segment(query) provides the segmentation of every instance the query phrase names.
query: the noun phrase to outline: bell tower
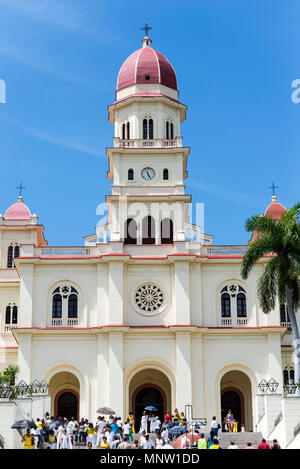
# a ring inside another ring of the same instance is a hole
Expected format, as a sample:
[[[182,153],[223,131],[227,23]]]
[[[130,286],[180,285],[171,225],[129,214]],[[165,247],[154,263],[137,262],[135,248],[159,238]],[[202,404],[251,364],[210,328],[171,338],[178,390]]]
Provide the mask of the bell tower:
[[[188,210],[191,197],[185,193],[185,180],[187,176],[187,160],[190,148],[183,146],[180,124],[186,120],[186,106],[178,100],[178,89],[176,73],[170,62],[159,52],[152,47],[152,42],[148,35],[149,28],[146,24],[146,35],[142,40],[142,47],[131,54],[121,66],[117,79],[115,101],[108,106],[109,119],[114,125],[113,146],[106,149],[109,162],[108,179],[112,181],[111,194],[106,197],[108,208],[108,222],[106,226],[97,227],[98,240],[104,233],[104,242],[110,242],[110,251],[127,253],[126,245],[147,246],[148,252],[157,251],[159,245],[170,245],[167,249],[168,253],[186,251],[186,228],[188,224]],[[197,227],[199,236],[201,228]],[[109,229],[109,240],[106,234]],[[157,248],[149,248],[153,244]],[[90,237],[87,241],[95,240]]]

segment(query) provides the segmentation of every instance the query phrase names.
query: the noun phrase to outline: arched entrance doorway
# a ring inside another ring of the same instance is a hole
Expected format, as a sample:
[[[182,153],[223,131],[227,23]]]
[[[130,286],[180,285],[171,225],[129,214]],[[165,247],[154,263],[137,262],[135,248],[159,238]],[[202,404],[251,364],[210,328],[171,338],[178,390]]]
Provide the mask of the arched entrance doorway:
[[[221,402],[221,416],[223,421],[227,414],[229,409],[230,409],[235,419],[239,422],[238,428],[240,431],[240,425],[245,422],[244,407],[243,397],[237,389],[232,388],[227,390],[222,391]]]
[[[140,426],[140,422],[142,414],[145,408],[150,405],[155,407],[158,409],[155,413],[159,418],[162,423],[166,410],[166,398],[164,392],[158,387],[150,384],[148,385],[146,384],[136,390],[133,396],[132,406],[136,424],[137,426],[136,431],[138,431]]]
[[[129,386],[129,408],[134,413],[135,421],[135,429],[137,433],[140,428],[140,420],[143,412],[146,406],[155,406],[158,410],[156,413],[162,422],[167,410],[171,411],[171,385],[169,380],[161,371],[154,369],[146,369],[137,373],[132,379]]]
[[[230,371],[223,376],[221,382],[221,413],[222,421],[226,416],[230,408],[235,419],[238,423],[238,429],[240,432],[241,424],[245,424],[246,431],[253,431],[252,408],[252,398],[251,383],[249,378],[245,373],[235,370],[237,371]]]
[[[56,398],[56,415],[61,417],[66,418],[69,420],[73,417],[77,419],[78,421],[78,397],[75,393],[74,391],[63,391],[57,395]]]
[[[78,379],[73,373],[69,372],[59,372],[52,377],[49,383],[49,393],[52,399],[52,415],[59,416],[68,418],[75,417],[77,420],[79,417],[80,391],[80,384]]]

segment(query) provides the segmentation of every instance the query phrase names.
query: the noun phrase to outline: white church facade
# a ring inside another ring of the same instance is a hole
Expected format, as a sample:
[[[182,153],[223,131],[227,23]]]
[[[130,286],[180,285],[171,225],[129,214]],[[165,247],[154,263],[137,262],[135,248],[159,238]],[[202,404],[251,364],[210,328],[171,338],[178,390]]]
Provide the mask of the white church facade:
[[[161,414],[191,405],[193,417],[210,419],[215,414],[220,421],[230,407],[240,424],[244,423],[247,430],[255,431],[261,417],[257,401],[258,385],[262,379],[275,379],[278,383],[277,393],[282,395],[284,382],[293,376],[291,336],[285,312],[278,306],[267,316],[260,308],[256,292],[257,281],[268,258],[261,259],[246,282],[242,280],[240,273],[242,258],[248,246],[215,246],[212,237],[204,234],[201,227],[191,223],[189,219],[191,196],[185,193],[189,148],[184,146],[180,127],[186,116],[186,106],[179,102],[176,73],[166,58],[151,47],[151,40],[146,36],[142,42],[142,48],[130,55],[121,67],[117,81],[116,101],[109,106],[109,119],[114,125],[113,146],[107,148],[111,194],[106,197],[108,209],[107,224],[97,226],[95,235],[86,236],[82,247],[52,247],[47,244],[42,226],[20,197],[0,218],[0,315],[1,323],[0,370],[11,364],[18,364],[20,371],[17,379],[30,383],[36,379],[48,382],[52,414],[95,419],[97,407],[110,406],[123,418],[132,410],[138,419],[145,404],[155,405]],[[276,218],[285,208],[273,198],[267,212]]]

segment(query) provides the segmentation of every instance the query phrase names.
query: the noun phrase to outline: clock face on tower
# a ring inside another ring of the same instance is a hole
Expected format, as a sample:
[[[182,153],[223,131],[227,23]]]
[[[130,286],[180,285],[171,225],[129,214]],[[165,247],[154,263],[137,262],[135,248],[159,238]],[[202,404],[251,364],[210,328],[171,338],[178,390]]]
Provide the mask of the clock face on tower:
[[[141,174],[142,178],[146,181],[152,181],[155,177],[156,174],[154,169],[149,167],[145,167],[141,172]]]

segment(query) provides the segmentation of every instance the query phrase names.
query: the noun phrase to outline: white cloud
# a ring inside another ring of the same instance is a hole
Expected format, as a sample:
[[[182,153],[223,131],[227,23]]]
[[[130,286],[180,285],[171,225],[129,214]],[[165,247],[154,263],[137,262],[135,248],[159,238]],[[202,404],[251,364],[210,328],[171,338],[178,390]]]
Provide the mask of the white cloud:
[[[25,125],[21,122],[14,119],[9,118],[5,118],[6,121],[16,126],[21,129],[25,133],[34,137],[40,140],[43,140],[55,145],[57,145],[87,154],[95,157],[106,158],[105,152],[98,150],[87,145],[74,140],[73,138],[69,139],[65,139],[51,135],[29,127]]]

